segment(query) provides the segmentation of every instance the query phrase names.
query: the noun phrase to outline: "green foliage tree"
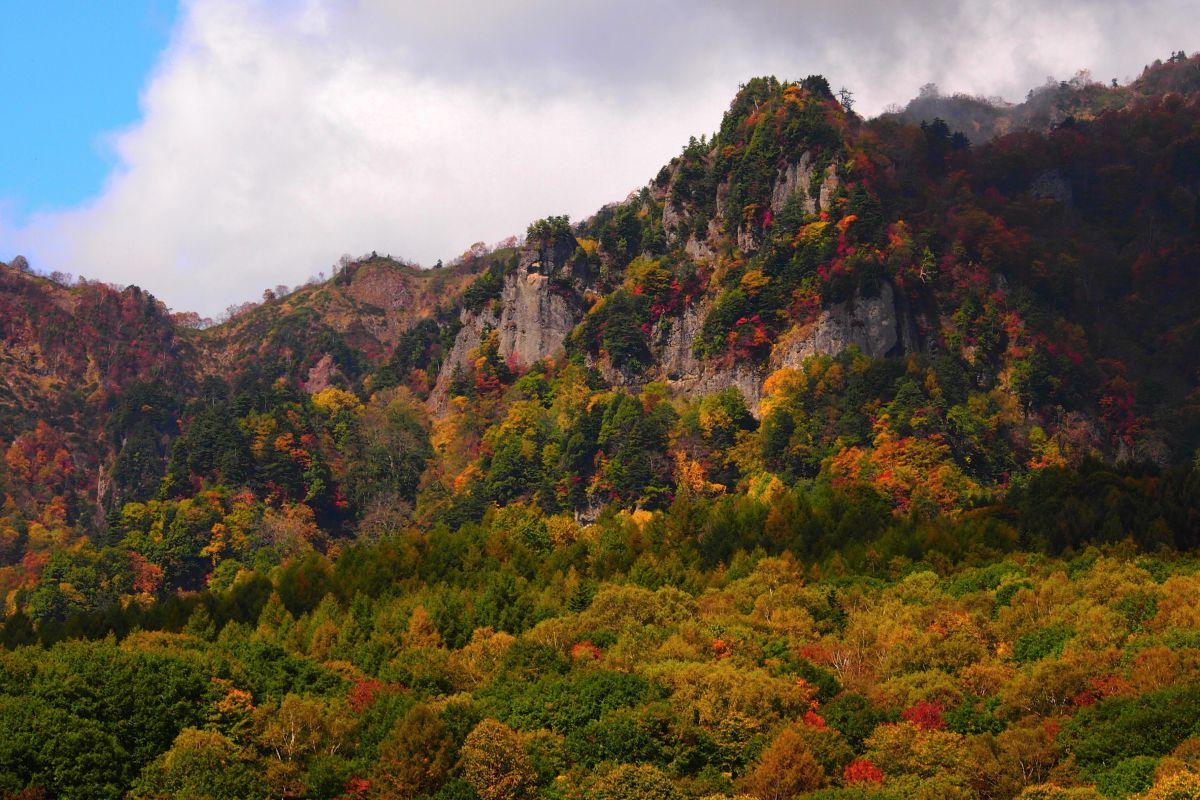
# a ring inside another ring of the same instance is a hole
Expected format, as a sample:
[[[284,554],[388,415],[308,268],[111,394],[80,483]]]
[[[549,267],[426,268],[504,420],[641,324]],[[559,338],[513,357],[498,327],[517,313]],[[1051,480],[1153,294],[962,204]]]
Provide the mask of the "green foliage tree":
[[[181,731],[170,748],[145,768],[129,795],[136,798],[182,797],[209,798],[213,800],[238,800],[258,795],[265,790],[251,768],[247,756],[231,741],[218,732],[189,728]]]
[[[589,796],[602,800],[681,800],[683,795],[663,772],[652,766],[622,764],[595,781],[589,788]]]

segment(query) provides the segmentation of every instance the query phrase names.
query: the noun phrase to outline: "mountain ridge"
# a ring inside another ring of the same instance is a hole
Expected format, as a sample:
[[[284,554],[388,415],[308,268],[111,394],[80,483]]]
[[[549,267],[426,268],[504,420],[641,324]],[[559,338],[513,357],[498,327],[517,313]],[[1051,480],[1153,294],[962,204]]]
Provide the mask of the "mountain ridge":
[[[1170,465],[1190,462],[1200,442],[1200,311],[1192,292],[1200,190],[1197,98],[1185,90],[1200,61],[1194,57],[1150,70],[1123,107],[974,145],[941,122],[913,126],[890,116],[867,121],[844,109],[819,75],[794,83],[759,77],[741,87],[713,140],[693,139],[646,186],[578,223],[550,216],[492,251],[478,244],[450,265],[426,271],[376,254],[344,262],[327,282],[265,294],[263,302],[203,331],[141,290],[86,282],[66,287],[16,266],[0,265],[1,423],[13,555],[5,567],[11,605],[40,573],[38,559],[21,566],[31,523],[63,529],[62,540],[120,541],[120,509],[129,502],[172,502],[213,486],[245,486],[268,507],[305,507],[319,525],[340,536],[362,525],[381,485],[421,522],[476,520],[491,505],[527,501],[589,521],[604,508],[661,509],[689,482],[734,493],[764,481],[820,480],[876,486],[900,514],[916,506],[955,512],[998,498],[1045,467],[1077,465],[1089,457]],[[413,459],[382,483],[360,471],[370,443],[360,426],[396,415]],[[922,486],[921,470],[942,476],[945,486]]]

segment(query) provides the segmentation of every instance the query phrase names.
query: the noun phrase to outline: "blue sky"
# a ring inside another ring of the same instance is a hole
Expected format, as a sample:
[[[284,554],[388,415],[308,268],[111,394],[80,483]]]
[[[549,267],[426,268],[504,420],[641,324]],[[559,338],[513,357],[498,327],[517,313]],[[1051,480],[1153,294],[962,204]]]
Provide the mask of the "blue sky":
[[[178,9],[174,0],[0,0],[0,101],[6,112],[0,133],[0,195],[18,224],[32,210],[75,205],[99,193],[115,159],[105,135],[135,123],[139,119],[138,94],[168,41]]]

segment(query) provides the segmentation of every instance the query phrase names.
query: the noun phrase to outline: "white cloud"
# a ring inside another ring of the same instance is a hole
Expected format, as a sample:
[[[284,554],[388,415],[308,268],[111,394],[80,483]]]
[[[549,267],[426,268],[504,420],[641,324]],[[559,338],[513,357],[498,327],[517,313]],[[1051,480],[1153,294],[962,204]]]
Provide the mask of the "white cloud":
[[[1138,72],[1140,62],[1117,71],[1114,41],[1130,41],[1123,57],[1151,60],[1188,21],[1186,1],[1168,0],[1137,6],[1111,2],[1103,15],[1081,0],[1046,11],[1040,3],[931,0],[921,4],[801,3],[767,0],[748,5],[618,0],[404,3],[375,0],[192,0],[142,97],[142,121],[112,138],[119,165],[95,200],[79,208],[42,213],[18,230],[5,225],[0,207],[0,253],[26,251],[37,267],[144,286],[173,307],[213,314],[280,282],[297,283],[334,263],[342,253],[387,252],[428,263],[455,255],[476,240],[493,241],[523,230],[530,220],[555,212],[581,218],[643,184],[694,134],[713,131],[740,81],[761,73],[797,78],[819,71],[856,92],[860,110],[874,113],[933,79],[945,89],[1018,96],[1049,74],[1066,77],[1090,65],[1101,78]]]
[[[213,313],[279,282],[298,283],[335,262],[342,253],[388,252],[428,263],[455,255],[477,240],[494,241],[523,230],[531,219],[566,211],[578,218],[624,195],[654,174],[693,130],[708,128],[721,113],[728,91],[708,97],[667,98],[663,106],[633,109],[586,90],[549,96],[414,73],[384,48],[362,46],[334,34],[309,11],[269,15],[234,2],[197,2],[143,97],[144,120],[114,139],[120,165],[96,200],[83,208],[36,217],[18,236],[41,269],[62,269],[109,281],[143,285],[173,307]]]

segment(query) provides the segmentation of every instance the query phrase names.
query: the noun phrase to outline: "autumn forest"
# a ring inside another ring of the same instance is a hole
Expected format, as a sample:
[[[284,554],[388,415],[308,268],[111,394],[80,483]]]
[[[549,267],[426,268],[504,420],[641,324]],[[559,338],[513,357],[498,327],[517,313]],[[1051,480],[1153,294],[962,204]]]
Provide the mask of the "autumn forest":
[[[269,290],[215,322],[169,310],[146,290],[76,278],[15,257],[0,274],[0,799],[267,798],[482,800],[785,800],[1200,799],[1200,57],[1177,53],[1126,85],[1051,81],[1012,107],[927,92],[906,109],[865,120],[822,76],[742,84],[715,133],[694,138],[644,186],[582,221],[548,216],[511,238],[426,269],[377,252],[342,259],[327,278]]]

